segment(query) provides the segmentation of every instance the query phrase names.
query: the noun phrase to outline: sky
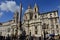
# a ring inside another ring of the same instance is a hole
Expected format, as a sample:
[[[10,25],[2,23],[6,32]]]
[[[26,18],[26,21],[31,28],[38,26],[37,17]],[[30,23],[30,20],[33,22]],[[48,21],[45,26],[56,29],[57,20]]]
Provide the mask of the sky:
[[[40,13],[49,12],[50,11],[58,10],[58,13],[60,13],[60,0],[0,0],[0,22],[5,22],[13,19],[13,16],[16,10],[20,11],[19,7],[20,7],[20,1],[22,4],[23,8],[22,8],[23,10],[22,10],[22,16],[24,14],[25,10],[27,10],[27,8],[30,3],[31,7],[33,8],[35,3],[38,5],[39,8],[39,11]],[[60,14],[59,15],[60,15]]]

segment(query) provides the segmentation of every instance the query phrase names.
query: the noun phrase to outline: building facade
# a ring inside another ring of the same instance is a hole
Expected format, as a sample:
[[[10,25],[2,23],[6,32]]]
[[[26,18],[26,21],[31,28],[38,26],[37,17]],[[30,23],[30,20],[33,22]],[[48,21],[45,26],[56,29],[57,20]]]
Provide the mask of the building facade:
[[[12,28],[13,21],[11,20],[12,21],[5,22],[0,25],[0,34],[1,32],[0,36],[9,36],[7,35],[11,36],[11,34],[12,30],[11,32]]]
[[[0,33],[2,33],[2,35],[6,36],[5,35],[8,35],[8,34],[12,35],[13,34],[13,35],[17,35],[17,34],[20,35],[22,32],[20,31],[20,25],[22,25],[22,28],[26,31],[26,35],[28,36],[28,35],[30,35],[35,37],[37,37],[37,38],[40,37],[44,35],[44,32],[45,32],[45,34],[54,34],[57,35],[57,34],[60,34],[60,27],[59,27],[59,15],[58,15],[58,10],[55,10],[55,11],[50,11],[51,12],[41,13],[39,12],[39,7],[37,6],[37,4],[35,4],[34,8],[32,9],[30,5],[28,6],[28,9],[24,13],[22,24],[20,24],[20,14],[18,12],[15,12],[14,16],[12,21],[8,21],[9,22],[3,23],[0,25]],[[20,5],[20,13],[22,13],[22,5]],[[3,30],[2,32],[1,30]],[[9,30],[9,29],[11,29]],[[6,30],[6,31],[5,31]],[[3,32],[4,31],[4,32]]]
[[[19,20],[18,16],[18,12],[15,12],[12,20],[10,20],[6,22],[0,23],[0,36],[6,36],[7,38],[8,34],[10,36],[19,36],[21,33],[20,28],[17,26],[21,25],[17,23],[19,23],[18,20]]]
[[[28,6],[28,8],[25,12],[23,19],[24,19],[22,24],[24,24],[22,26],[25,30],[26,31],[26,35],[32,35],[30,36],[40,37],[44,35],[44,30],[45,32],[45,34],[53,34],[57,35],[60,34],[59,19],[59,17],[58,10],[48,12],[44,13],[40,13],[39,10],[38,6],[37,5],[36,3],[34,7],[32,10],[31,6]]]

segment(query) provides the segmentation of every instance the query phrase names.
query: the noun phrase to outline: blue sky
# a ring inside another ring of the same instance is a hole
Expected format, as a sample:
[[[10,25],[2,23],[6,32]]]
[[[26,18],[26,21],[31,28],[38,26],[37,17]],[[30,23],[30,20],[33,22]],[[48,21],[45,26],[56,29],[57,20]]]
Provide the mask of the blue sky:
[[[0,0],[0,22],[5,22],[10,20],[13,19],[13,15],[16,9],[17,10],[19,11],[19,6],[21,1],[22,2],[23,10],[23,15],[29,4],[30,4],[33,9],[35,2],[37,4],[39,8],[39,12],[42,13],[43,12],[47,12],[51,11],[58,10],[59,14],[60,12],[59,13],[60,10],[60,0]]]

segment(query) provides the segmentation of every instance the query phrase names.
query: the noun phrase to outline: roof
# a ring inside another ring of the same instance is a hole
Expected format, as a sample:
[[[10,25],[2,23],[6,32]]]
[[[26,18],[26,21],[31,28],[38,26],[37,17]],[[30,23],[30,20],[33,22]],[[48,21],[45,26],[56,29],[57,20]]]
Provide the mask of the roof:
[[[15,20],[9,20],[5,22],[1,22],[3,23],[1,24],[11,22]]]
[[[54,11],[45,12],[40,14],[40,15],[45,14],[56,12],[58,12],[58,10],[54,10]]]

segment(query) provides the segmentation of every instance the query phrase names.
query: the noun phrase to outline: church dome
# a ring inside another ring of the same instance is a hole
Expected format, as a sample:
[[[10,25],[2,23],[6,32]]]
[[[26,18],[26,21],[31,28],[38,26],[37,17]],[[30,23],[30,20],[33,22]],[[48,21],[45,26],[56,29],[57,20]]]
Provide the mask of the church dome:
[[[27,9],[25,12],[25,13],[32,12],[34,11],[31,9]]]
[[[26,9],[25,13],[32,12],[34,11],[32,10],[30,5],[29,4],[27,11]]]

